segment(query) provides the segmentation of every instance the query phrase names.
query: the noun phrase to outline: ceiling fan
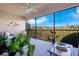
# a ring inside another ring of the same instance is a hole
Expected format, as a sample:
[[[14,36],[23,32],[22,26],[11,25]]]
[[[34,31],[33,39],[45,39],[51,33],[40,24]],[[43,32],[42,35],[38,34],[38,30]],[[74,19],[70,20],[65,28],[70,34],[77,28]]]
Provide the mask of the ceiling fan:
[[[28,8],[26,11],[27,13],[32,12],[37,12],[37,9],[34,8],[30,6],[30,3],[26,3],[26,6],[22,7],[18,7],[21,8]]]

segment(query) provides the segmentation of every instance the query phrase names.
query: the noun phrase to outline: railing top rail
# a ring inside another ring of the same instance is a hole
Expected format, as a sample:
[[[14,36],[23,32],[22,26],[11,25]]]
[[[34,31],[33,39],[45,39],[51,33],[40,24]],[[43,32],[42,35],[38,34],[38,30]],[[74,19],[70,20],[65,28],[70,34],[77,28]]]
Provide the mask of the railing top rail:
[[[79,29],[55,29],[55,31],[79,31]],[[54,29],[36,29],[38,31],[47,31],[52,30]],[[25,31],[31,31],[36,30],[34,29],[30,29],[28,30]]]

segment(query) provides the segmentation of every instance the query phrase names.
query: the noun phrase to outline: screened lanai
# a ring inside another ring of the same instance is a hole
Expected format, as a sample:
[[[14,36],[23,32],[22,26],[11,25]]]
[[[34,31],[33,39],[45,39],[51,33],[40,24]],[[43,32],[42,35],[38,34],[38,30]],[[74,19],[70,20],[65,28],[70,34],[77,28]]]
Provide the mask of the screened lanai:
[[[75,37],[78,36],[79,29],[78,28],[79,24],[78,15],[79,9],[78,11],[79,7],[77,6],[63,10],[52,13],[51,13],[41,16],[28,20],[27,23],[29,26],[29,27],[25,29],[28,31],[28,35],[30,35],[32,37],[47,41],[53,40],[53,39],[57,41],[62,41],[62,39],[65,39],[63,38],[69,35],[75,35],[77,36],[72,37],[74,36],[72,36],[71,40],[72,39],[71,41],[74,41],[75,39],[75,43],[73,42],[74,44],[78,46],[78,41],[76,41],[78,38],[79,37]]]
[[[42,40],[48,42],[52,42],[52,44],[56,42],[61,42],[69,44],[73,46],[74,47],[78,48],[79,38],[79,19],[78,21],[79,17],[78,14],[79,16],[79,7],[77,6],[69,8],[63,10],[57,11],[44,15],[36,17],[31,19],[26,22],[29,26],[27,29],[26,27],[26,29],[28,33],[27,34],[33,38],[35,38],[39,40]]]
[[[1,52],[0,53],[1,55],[8,55],[9,57],[10,52],[12,52],[16,54],[15,56],[19,55],[23,56],[27,56],[27,54],[30,54],[34,56],[78,56],[78,51],[79,35],[79,19],[78,21],[79,17],[79,4],[77,3],[1,3],[0,6],[0,36],[1,36],[7,35],[9,43],[11,40],[15,39],[13,40],[15,41],[12,41],[13,45],[16,45],[14,46],[10,46],[12,47],[12,51],[9,51],[8,48],[10,48],[9,44],[7,44],[7,40],[2,40],[3,38],[1,37],[0,40],[1,43],[0,44],[1,49],[0,50]],[[17,35],[20,33],[21,33],[22,39],[22,44],[23,45],[19,45],[18,41],[20,42],[21,42],[21,41],[19,41],[20,39],[21,37],[20,36]],[[29,45],[23,44],[26,42],[24,41],[23,43],[23,38],[26,37],[27,37],[26,43]],[[19,37],[20,37],[19,39],[14,40],[16,39],[14,38]],[[22,52],[23,53],[22,55],[18,52]],[[19,47],[21,46],[22,46],[20,50]],[[32,46],[32,48],[31,48],[28,46]],[[31,54],[29,51],[29,50],[32,52]],[[3,51],[5,52],[7,52],[7,53],[3,53]],[[27,42],[28,40],[29,44]],[[13,39],[11,39],[12,37]],[[33,53],[32,51],[33,49]],[[6,44],[3,44],[4,43]],[[27,46],[24,46],[25,45]],[[1,53],[2,53],[4,54],[2,54]]]

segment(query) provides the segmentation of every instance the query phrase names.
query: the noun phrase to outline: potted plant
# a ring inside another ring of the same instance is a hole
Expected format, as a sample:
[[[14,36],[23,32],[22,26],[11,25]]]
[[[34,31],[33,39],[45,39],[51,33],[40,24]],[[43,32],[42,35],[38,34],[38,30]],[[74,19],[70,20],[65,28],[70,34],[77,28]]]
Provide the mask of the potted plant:
[[[15,37],[14,36],[11,40],[9,48],[10,52],[9,50],[9,56],[14,56],[19,49],[19,43],[17,42]]]
[[[27,57],[28,56],[32,56],[34,52],[35,49],[35,45],[33,45],[29,44],[28,47]]]
[[[25,36],[21,34],[23,33],[19,33],[17,36],[11,39],[10,46],[9,47],[10,51],[9,55],[12,56],[13,56],[17,53],[15,52],[19,52],[22,56],[23,53],[22,48],[23,50],[23,46],[27,46],[28,50],[27,55],[33,55],[35,49],[35,45],[32,45],[30,42],[30,37],[29,36]]]
[[[6,42],[7,38],[4,33],[3,36],[1,33],[0,35],[0,48],[1,46],[0,50],[0,54],[1,56],[4,52],[8,52],[8,48],[7,41]]]

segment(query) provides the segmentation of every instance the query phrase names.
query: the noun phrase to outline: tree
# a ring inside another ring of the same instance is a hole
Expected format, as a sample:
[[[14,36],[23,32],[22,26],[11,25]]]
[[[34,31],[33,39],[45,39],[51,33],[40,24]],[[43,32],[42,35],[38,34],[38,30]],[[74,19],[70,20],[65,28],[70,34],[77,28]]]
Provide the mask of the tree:
[[[30,24],[26,22],[26,30],[29,30],[30,28]]]

